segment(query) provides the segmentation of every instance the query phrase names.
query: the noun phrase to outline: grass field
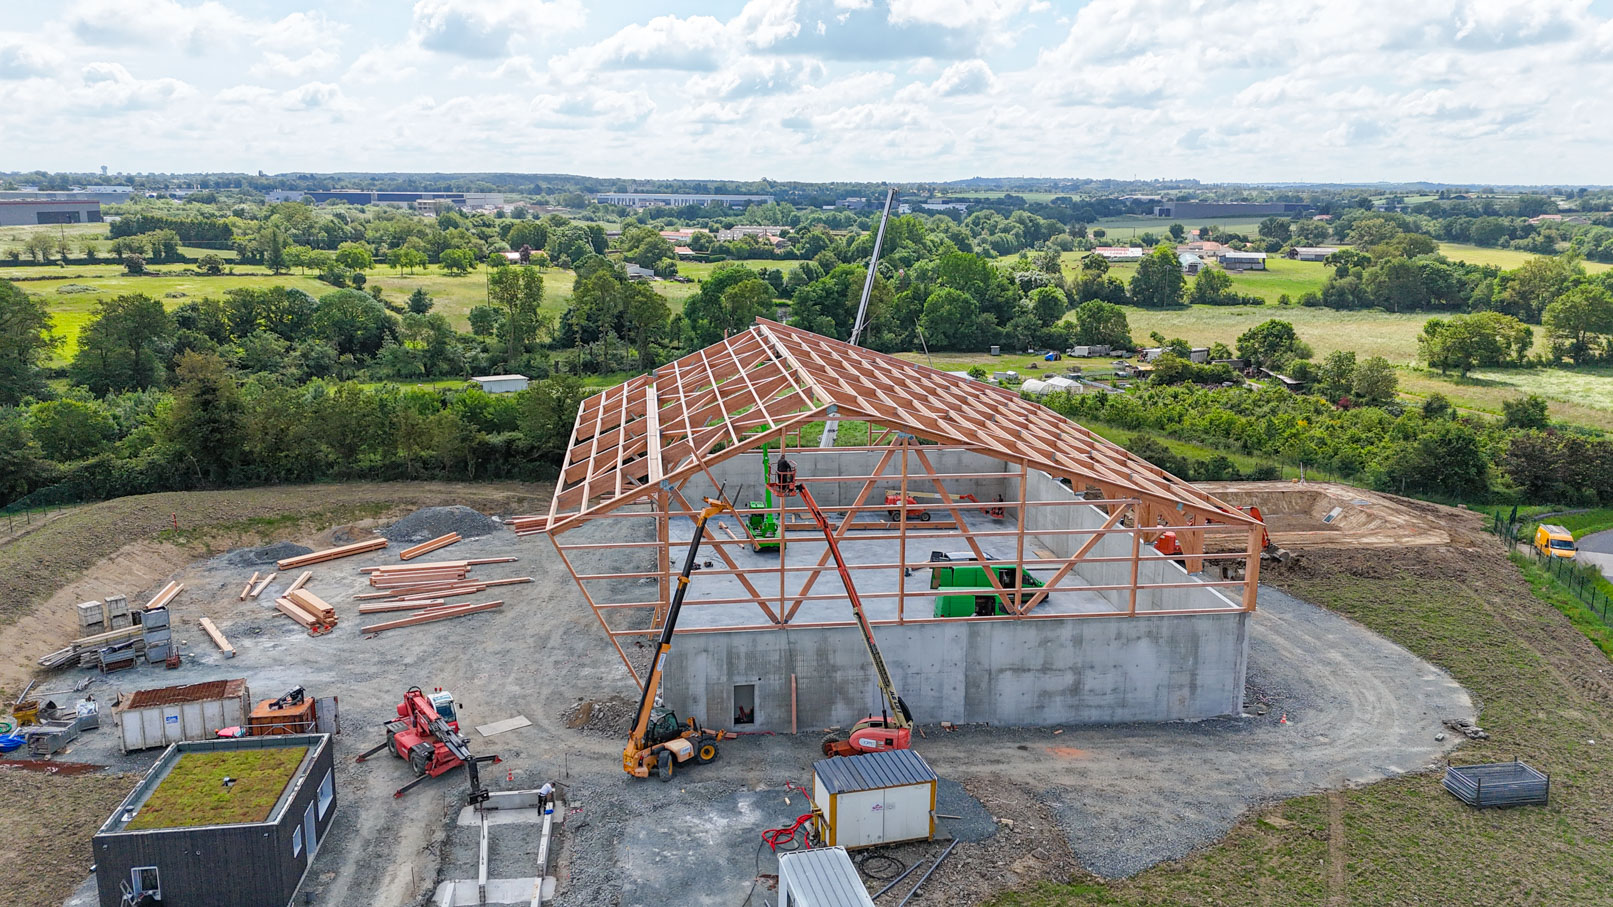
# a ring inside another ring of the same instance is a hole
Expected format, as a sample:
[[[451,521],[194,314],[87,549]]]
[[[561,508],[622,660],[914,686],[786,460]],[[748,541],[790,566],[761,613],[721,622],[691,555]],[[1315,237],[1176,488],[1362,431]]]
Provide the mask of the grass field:
[[[1207,225],[1253,237],[1257,232],[1258,225],[1264,217],[1233,217],[1186,219],[1156,217],[1144,215],[1129,215],[1101,219],[1095,224],[1089,225],[1089,229],[1096,227],[1104,229],[1108,239],[1125,239],[1140,235],[1145,232],[1151,232],[1163,237],[1168,235],[1169,226],[1173,223],[1181,223],[1189,232]]]
[[[1296,568],[1273,572],[1272,580],[1286,591],[1341,613],[1445,669],[1472,694],[1491,739],[1464,743],[1450,758],[1460,764],[1521,759],[1552,775],[1550,806],[1474,811],[1442,790],[1439,771],[1417,771],[1379,783],[1293,799],[1253,810],[1220,842],[1184,859],[1158,866],[1128,880],[1051,885],[1002,894],[987,903],[995,907],[1212,904],[1221,906],[1370,904],[1608,904],[1613,890],[1613,867],[1604,845],[1613,826],[1606,804],[1613,795],[1613,753],[1605,741],[1613,706],[1607,659],[1560,611],[1574,608],[1559,587],[1507,561],[1498,547],[1470,551],[1436,548],[1370,554],[1324,549],[1306,552]]]
[[[1443,242],[1438,245],[1441,253],[1452,260],[1481,265],[1492,265],[1505,269],[1517,268],[1538,255],[1518,250],[1481,247],[1467,244]],[[1613,264],[1586,261],[1582,263],[1588,273],[1599,273],[1613,269]]]
[[[1422,369],[1401,369],[1400,374],[1401,391],[1421,398],[1435,392],[1443,394],[1459,407],[1499,415],[1503,400],[1531,393],[1539,394],[1550,402],[1550,418],[1613,431],[1613,367],[1588,367],[1584,368],[1488,370],[1474,372],[1467,380]]]
[[[1232,271],[1226,272],[1231,279],[1235,292],[1257,296],[1269,303],[1275,303],[1284,294],[1294,300],[1307,291],[1320,291],[1331,269],[1318,262],[1300,262],[1278,257],[1268,258],[1268,269],[1264,271]],[[1138,264],[1134,262],[1111,263],[1108,273],[1128,284],[1137,271]],[[1079,272],[1081,259],[1087,252],[1067,252],[1060,257],[1068,276]]]
[[[266,819],[307,752],[307,747],[277,748],[235,751],[184,753],[126,827],[131,830],[261,822]],[[222,782],[227,776],[235,782],[227,788]]]
[[[1317,307],[1269,306],[1189,307],[1162,310],[1130,308],[1126,310],[1134,339],[1143,344],[1151,331],[1184,339],[1199,347],[1219,341],[1234,349],[1238,335],[1271,318],[1291,322],[1300,338],[1312,346],[1318,358],[1335,349],[1355,350],[1359,356],[1382,355],[1394,364],[1402,366],[1414,363],[1417,355],[1416,339],[1428,317],[1426,313],[1393,314],[1380,311],[1345,311]]]

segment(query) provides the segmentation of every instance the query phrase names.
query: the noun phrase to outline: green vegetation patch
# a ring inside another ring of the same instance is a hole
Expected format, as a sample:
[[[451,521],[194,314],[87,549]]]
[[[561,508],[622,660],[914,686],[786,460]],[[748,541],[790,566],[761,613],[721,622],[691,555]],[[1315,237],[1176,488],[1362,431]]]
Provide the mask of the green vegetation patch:
[[[261,822],[266,820],[307,753],[306,746],[232,751],[183,753],[128,826],[127,830],[136,830]],[[234,780],[229,786],[224,783],[226,778]]]

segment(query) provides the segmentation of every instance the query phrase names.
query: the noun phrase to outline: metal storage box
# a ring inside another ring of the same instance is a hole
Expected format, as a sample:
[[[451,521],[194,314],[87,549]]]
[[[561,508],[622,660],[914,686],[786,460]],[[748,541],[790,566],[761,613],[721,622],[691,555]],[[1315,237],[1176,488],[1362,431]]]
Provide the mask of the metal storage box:
[[[814,763],[812,797],[818,834],[825,845],[850,849],[933,838],[934,833],[937,775],[919,755],[909,750],[893,750],[824,760]]]
[[[209,739],[220,729],[232,726],[244,726],[249,712],[249,692],[245,679],[232,679],[138,691],[118,710],[117,717],[124,752],[169,745],[183,741]]]
[[[778,892],[779,907],[874,907],[874,901],[870,898],[857,870],[846,851],[840,847],[825,847],[779,855]]]

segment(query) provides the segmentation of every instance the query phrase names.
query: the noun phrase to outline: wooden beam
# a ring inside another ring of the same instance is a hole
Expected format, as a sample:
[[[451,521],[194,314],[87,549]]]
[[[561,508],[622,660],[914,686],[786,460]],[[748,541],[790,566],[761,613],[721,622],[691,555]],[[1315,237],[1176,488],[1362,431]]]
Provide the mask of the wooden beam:
[[[268,587],[278,575],[278,573],[271,573],[260,581],[252,590],[249,597],[256,600]]]
[[[388,541],[383,538],[378,538],[294,557],[283,559],[277,562],[277,569],[284,571],[382,549],[388,547]]]
[[[1021,609],[1020,613],[1027,613],[1032,610],[1053,591],[1053,587],[1067,575],[1078,562],[1082,561],[1095,545],[1106,536],[1094,532],[1068,560]],[[1100,528],[1109,529],[1116,525],[1128,511],[1129,506],[1118,506]]]
[[[236,651],[212,620],[203,616],[199,621],[200,626],[227,659],[235,657]]]
[[[261,574],[255,570],[251,577],[246,583],[238,597],[238,601],[244,601],[249,597]]]
[[[456,532],[452,532],[403,550],[399,555],[401,560],[408,561],[456,543],[462,540],[460,535]]]
[[[288,589],[288,593],[301,589],[312,577],[312,571],[304,571],[291,585]]]
[[[444,599],[440,598],[431,599],[389,602],[361,605],[358,609],[359,614],[381,613],[401,611],[415,611],[445,604]]]
[[[463,616],[469,614],[501,608],[503,601],[493,601],[479,604],[463,606],[415,614],[409,617],[367,626],[361,628],[362,633],[369,634]]]
[[[170,583],[143,607],[145,611],[161,607],[166,607],[185,587],[176,581]]]

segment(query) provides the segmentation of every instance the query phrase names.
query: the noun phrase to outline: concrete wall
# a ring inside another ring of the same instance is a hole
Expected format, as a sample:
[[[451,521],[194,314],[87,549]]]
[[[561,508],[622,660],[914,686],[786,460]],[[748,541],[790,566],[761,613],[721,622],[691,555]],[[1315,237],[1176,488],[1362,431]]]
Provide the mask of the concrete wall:
[[[884,454],[880,451],[789,449],[787,454],[803,478],[838,476],[870,476]],[[763,499],[762,454],[746,452],[712,467],[710,471],[736,506],[743,507],[747,501]],[[1011,467],[1002,461],[969,451],[924,449],[925,457],[937,473],[1002,473]],[[814,498],[827,510],[851,505],[861,491],[865,481],[809,482]],[[981,501],[993,501],[998,494],[1006,497],[1007,481],[1001,478],[941,480],[949,495],[973,494]],[[883,477],[869,494],[869,504],[883,502],[885,490],[899,488],[902,469],[900,453],[896,454],[881,473]],[[915,454],[909,454],[907,467],[909,494],[934,493],[934,483]],[[696,496],[714,495],[716,489],[701,475],[691,479],[683,494],[694,504]],[[944,511],[938,511],[934,519],[945,519]],[[772,463],[777,464],[777,452],[770,454]],[[920,498],[920,504],[940,503]],[[866,514],[871,520],[879,515],[871,511]]]
[[[962,620],[877,629],[880,646],[897,687],[919,723],[943,721],[1029,726],[1199,719],[1240,712],[1247,657],[1247,613],[1233,612],[1223,615],[999,621]],[[855,628],[717,633],[680,632],[665,667],[665,698],[683,715],[695,716],[711,727],[733,728],[733,686],[755,684],[756,724],[739,729],[789,731],[791,718],[790,678],[796,675],[797,726],[804,731],[851,724],[881,708],[873,668]]]

